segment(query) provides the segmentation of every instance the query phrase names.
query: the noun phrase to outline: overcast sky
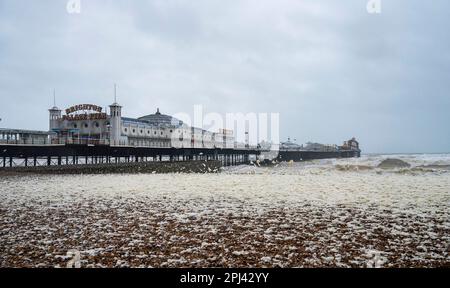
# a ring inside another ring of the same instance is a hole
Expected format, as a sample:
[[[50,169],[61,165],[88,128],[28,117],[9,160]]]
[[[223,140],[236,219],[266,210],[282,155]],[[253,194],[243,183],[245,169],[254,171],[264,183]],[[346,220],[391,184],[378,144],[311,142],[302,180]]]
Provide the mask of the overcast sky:
[[[81,102],[106,106],[113,102],[113,84],[119,84],[119,101],[123,106],[123,116],[136,117],[155,112],[157,107],[164,113],[192,112],[194,104],[202,104],[206,112],[280,112],[281,138],[296,138],[299,143],[310,141],[337,143],[354,136],[360,140],[364,152],[450,152],[450,4],[449,0],[382,0],[382,14],[368,14],[366,8],[367,0],[277,0],[131,1],[81,0],[81,14],[69,14],[66,10],[67,0],[0,0],[0,127],[48,130],[48,108],[53,105],[53,87],[57,92],[57,104],[61,109]]]

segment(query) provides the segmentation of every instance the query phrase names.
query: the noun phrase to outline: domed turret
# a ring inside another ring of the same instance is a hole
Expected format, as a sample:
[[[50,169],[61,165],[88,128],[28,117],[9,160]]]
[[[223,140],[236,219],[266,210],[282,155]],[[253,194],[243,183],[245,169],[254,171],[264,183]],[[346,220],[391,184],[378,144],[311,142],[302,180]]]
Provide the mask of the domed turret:
[[[183,122],[171,116],[167,115],[161,113],[159,108],[158,108],[156,113],[148,115],[138,118],[139,120],[148,122],[150,124],[157,126],[176,126],[176,127],[180,126],[184,123]]]

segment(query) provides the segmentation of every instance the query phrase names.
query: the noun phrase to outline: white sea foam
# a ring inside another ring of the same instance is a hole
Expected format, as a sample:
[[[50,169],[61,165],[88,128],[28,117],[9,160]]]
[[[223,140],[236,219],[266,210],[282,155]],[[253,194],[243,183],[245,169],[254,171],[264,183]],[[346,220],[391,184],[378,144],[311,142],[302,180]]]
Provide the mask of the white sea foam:
[[[257,167],[247,166],[229,167],[219,174],[70,175],[5,177],[0,180],[0,266],[64,266],[62,256],[72,249],[79,249],[82,257],[82,265],[92,267],[132,266],[173,267],[214,266],[278,266],[285,267],[336,266],[340,267],[359,266],[377,267],[394,266],[441,266],[450,264],[447,251],[450,243],[450,173],[438,170],[400,174],[398,170],[379,171],[376,166],[385,158],[399,158],[415,167],[427,165],[445,165],[450,163],[449,155],[370,155],[357,159],[317,160],[303,163],[282,163],[274,167]],[[338,169],[338,165],[371,168],[351,169]]]

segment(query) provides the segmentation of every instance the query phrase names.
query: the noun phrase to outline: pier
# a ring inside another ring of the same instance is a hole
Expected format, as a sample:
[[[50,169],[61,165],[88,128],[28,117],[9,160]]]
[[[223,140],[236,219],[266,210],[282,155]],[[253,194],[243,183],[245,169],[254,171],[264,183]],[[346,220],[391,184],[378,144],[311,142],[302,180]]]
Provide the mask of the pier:
[[[262,151],[255,149],[223,149],[217,148],[213,149],[201,148],[163,148],[141,147],[98,145],[16,145],[0,145],[0,168],[51,166],[76,165],[109,164],[149,162],[171,162],[194,161],[219,161],[224,166],[231,166],[249,163],[252,157],[255,159]]]
[[[290,151],[280,150],[277,159],[280,162],[287,162],[292,161],[296,162],[312,160],[319,159],[345,158],[352,158],[361,156],[361,150],[348,150],[326,151],[307,151],[303,150],[295,151]]]
[[[279,145],[262,148],[262,143],[251,147],[249,139],[250,132],[246,131],[246,143],[238,143],[233,130],[223,128],[213,131],[191,126],[169,115],[163,114],[158,107],[155,113],[136,118],[122,117],[122,106],[117,103],[115,98],[114,104],[109,105],[109,113],[99,105],[89,104],[78,104],[64,110],[65,114],[55,105],[49,109],[49,131],[40,131],[0,128],[0,171],[14,168],[94,165],[107,165],[112,166],[126,163],[154,163],[197,162],[213,161],[223,166],[231,166],[247,164],[257,160],[283,162],[331,158],[360,157],[359,143],[353,137],[341,146],[309,143],[305,148],[289,141]]]
[[[40,145],[6,144],[0,144],[0,170],[5,170],[17,167],[79,166],[84,165],[100,165],[130,163],[153,162],[164,163],[183,162],[214,161],[222,166],[231,166],[249,164],[256,159],[265,160],[265,153],[277,153],[277,157],[273,160],[280,162],[287,162],[292,161],[296,162],[319,159],[360,157],[360,150],[316,151],[294,151],[290,150],[268,151],[256,148],[239,149],[235,148],[164,148],[140,147],[80,144]]]

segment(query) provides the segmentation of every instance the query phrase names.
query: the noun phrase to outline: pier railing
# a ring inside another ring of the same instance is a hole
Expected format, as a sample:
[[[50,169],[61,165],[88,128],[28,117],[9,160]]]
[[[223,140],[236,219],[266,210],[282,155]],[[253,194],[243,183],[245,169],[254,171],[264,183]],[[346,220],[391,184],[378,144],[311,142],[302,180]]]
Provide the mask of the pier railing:
[[[52,144],[50,140],[46,139],[37,139],[31,138],[33,139],[0,139],[0,145],[24,145],[48,145]]]

